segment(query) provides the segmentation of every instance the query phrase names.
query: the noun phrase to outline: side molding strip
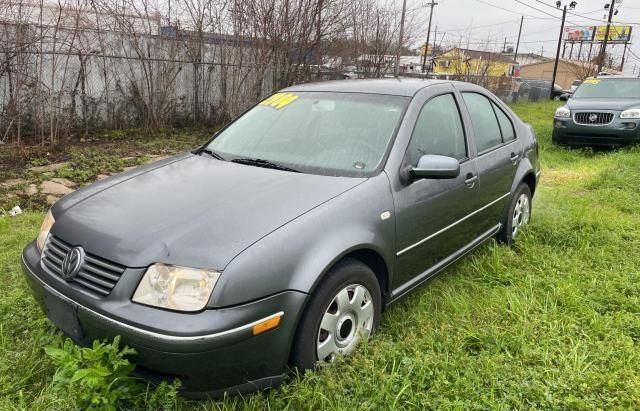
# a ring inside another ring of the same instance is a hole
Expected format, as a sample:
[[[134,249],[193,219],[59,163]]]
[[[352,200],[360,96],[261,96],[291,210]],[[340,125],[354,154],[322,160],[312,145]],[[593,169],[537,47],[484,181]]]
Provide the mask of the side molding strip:
[[[495,200],[460,219],[449,225],[443,228],[423,239],[397,252],[396,255],[399,256],[424,243],[462,222],[493,205],[509,196],[512,193],[508,192]]]
[[[465,246],[448,257],[404,284],[398,287],[392,291],[388,305],[391,305],[415,288],[419,286],[427,280],[442,271],[450,265],[482,244],[500,231],[502,224],[500,223],[494,227],[475,239]]]

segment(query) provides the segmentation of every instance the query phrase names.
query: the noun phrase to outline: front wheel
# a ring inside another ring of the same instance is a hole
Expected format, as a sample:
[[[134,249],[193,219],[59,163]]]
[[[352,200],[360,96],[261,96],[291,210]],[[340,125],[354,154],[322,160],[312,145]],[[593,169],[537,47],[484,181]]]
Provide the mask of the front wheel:
[[[532,200],[531,192],[528,185],[524,183],[521,183],[512,197],[508,212],[501,231],[498,236],[499,241],[509,245],[513,244],[515,238],[530,221]]]
[[[290,365],[302,371],[313,368],[317,362],[330,362],[338,355],[346,355],[352,353],[362,339],[366,339],[375,329],[380,321],[381,311],[381,293],[377,278],[368,266],[356,260],[346,259],[335,266],[321,281],[313,295],[300,321],[293,346]]]

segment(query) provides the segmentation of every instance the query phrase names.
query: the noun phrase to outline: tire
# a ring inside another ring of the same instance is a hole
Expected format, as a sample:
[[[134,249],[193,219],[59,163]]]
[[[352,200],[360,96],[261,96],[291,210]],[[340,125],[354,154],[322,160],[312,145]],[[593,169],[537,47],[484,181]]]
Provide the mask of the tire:
[[[513,244],[514,240],[525,225],[529,223],[531,214],[532,198],[531,191],[526,183],[521,183],[516,190],[511,200],[509,207],[502,229],[498,235],[498,240],[502,243],[509,245]]]
[[[354,350],[362,337],[366,337],[377,328],[381,315],[381,290],[374,272],[366,265],[354,259],[345,259],[332,268],[321,281],[312,296],[300,320],[293,344],[290,360],[291,366],[302,372],[312,368],[321,360],[331,361],[338,354],[349,354]],[[361,303],[358,310],[358,299]]]

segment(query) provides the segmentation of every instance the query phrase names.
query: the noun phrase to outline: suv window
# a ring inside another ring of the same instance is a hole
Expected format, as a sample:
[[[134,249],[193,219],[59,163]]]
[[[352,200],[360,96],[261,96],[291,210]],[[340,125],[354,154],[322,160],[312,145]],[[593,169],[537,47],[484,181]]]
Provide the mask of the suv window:
[[[462,94],[472,120],[473,127],[475,134],[477,149],[479,153],[485,151],[502,144],[502,137],[500,129],[492,104],[488,98],[480,94],[471,92],[466,92]]]
[[[409,145],[409,163],[415,166],[422,155],[429,154],[448,156],[460,160],[467,157],[465,138],[461,119],[458,107],[452,94],[445,94],[430,99],[422,108],[413,131],[411,141]]]
[[[503,111],[496,104],[492,102],[492,105],[496,114],[502,134],[503,142],[507,142],[511,141],[515,139],[515,133],[512,122]]]

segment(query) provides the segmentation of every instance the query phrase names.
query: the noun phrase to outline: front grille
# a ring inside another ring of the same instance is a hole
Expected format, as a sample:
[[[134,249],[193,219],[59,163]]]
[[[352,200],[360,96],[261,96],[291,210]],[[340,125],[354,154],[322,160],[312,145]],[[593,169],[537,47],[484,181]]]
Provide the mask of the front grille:
[[[88,253],[86,253],[84,262],[77,276],[68,281],[73,284],[82,289],[101,296],[108,296],[120,278],[126,267],[112,262]],[[62,262],[72,246],[62,240],[51,235],[49,235],[42,254],[42,263],[44,268],[56,275],[61,277],[62,269]]]
[[[574,121],[579,124],[588,125],[604,125],[608,124],[613,120],[614,114],[610,113],[598,112],[579,112],[574,114]]]

